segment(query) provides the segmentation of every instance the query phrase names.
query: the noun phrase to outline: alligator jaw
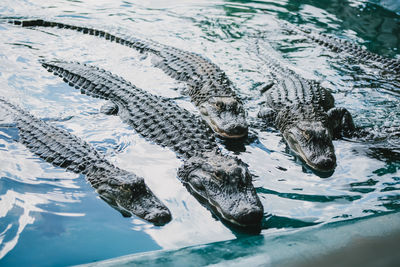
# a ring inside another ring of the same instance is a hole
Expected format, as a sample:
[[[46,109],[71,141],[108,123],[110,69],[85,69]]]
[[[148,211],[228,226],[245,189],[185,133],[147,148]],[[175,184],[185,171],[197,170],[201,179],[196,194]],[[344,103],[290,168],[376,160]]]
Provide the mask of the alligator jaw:
[[[200,156],[189,159],[178,171],[178,176],[181,181],[197,200],[213,212],[221,221],[243,229],[256,228],[260,227],[263,214],[263,207],[256,193],[256,191],[252,183],[252,179],[246,165],[240,160],[236,158],[209,151],[201,154]]]
[[[336,160],[333,164],[329,164],[333,167],[327,169],[321,168],[320,167],[309,160],[301,149],[297,146],[297,149],[293,149],[293,148],[289,146],[294,154],[299,158],[309,167],[313,170],[320,173],[324,174],[327,173],[331,173],[335,170],[336,166]]]
[[[336,155],[335,157],[332,141],[327,138],[322,140],[306,141],[300,137],[301,138],[295,138],[292,134],[284,135],[285,139],[288,145],[292,152],[304,162],[308,166],[313,170],[317,172],[324,173],[329,173],[333,172],[336,166]],[[299,144],[302,142],[304,143],[303,147]],[[304,149],[309,150],[306,153]]]
[[[253,223],[242,223],[237,220],[233,217],[228,214],[225,213],[218,203],[205,197],[198,191],[189,183],[185,182],[182,182],[191,193],[194,197],[195,196],[198,201],[203,204],[210,210],[218,217],[224,221],[242,229],[254,228],[257,229],[260,227],[261,220],[263,211],[259,212],[258,211],[254,212],[255,216],[254,215],[255,218]]]
[[[101,198],[121,212],[124,217],[129,217],[133,214],[156,225],[163,225],[171,220],[171,214],[168,208],[157,198],[146,184],[142,178],[130,173],[122,171],[122,174],[118,173],[114,176],[114,172],[104,173],[108,176],[105,183],[100,184],[97,191]],[[103,173],[95,174],[97,173],[88,175],[89,181],[93,181],[104,180]]]
[[[204,118],[208,123],[214,132],[220,137],[224,139],[239,139],[243,137],[247,136],[248,132],[248,128],[246,126],[246,128],[241,126],[237,127],[241,130],[235,132],[239,132],[239,134],[237,134],[229,133],[219,128],[218,127],[214,120],[213,120],[210,118]]]
[[[210,98],[205,102],[201,103],[199,109],[202,117],[217,135],[221,137],[221,138],[234,139],[242,138],[248,134],[248,125],[246,119],[246,113],[243,108],[241,103],[234,97],[230,96],[215,96]]]

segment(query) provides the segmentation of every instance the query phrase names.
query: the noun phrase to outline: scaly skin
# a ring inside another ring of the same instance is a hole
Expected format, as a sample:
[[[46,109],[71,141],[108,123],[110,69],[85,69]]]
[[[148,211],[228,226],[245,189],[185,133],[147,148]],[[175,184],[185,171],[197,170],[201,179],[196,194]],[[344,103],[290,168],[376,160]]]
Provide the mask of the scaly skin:
[[[234,88],[232,83],[221,69],[210,61],[198,54],[186,51],[149,40],[142,40],[134,37],[126,38],[107,33],[99,30],[83,27],[70,25],[62,23],[45,21],[40,20],[12,20],[11,23],[25,27],[55,27],[74,30],[86,34],[98,36],[132,48],[142,53],[149,53],[155,55],[159,59],[155,66],[160,68],[167,74],[173,78],[187,83],[189,87],[188,93],[192,101],[200,111],[202,117],[213,130],[218,135],[225,138],[239,138],[247,135],[248,127],[246,120],[246,114],[241,101],[234,92]]]
[[[56,166],[64,168],[75,173],[85,174],[87,179],[96,190],[102,199],[118,210],[125,216],[133,214],[157,225],[163,225],[171,220],[171,215],[168,209],[152,192],[147,186],[142,178],[119,168],[110,163],[91,146],[86,142],[64,130],[53,126],[37,118],[17,107],[0,98],[0,107],[4,109],[13,116],[17,127],[19,131],[20,142],[25,145],[28,149],[46,161]]]
[[[336,165],[336,157],[334,151],[334,147],[332,142],[333,138],[338,138],[343,135],[350,135],[355,129],[351,115],[345,108],[334,108],[334,99],[330,92],[320,86],[318,83],[303,79],[292,71],[283,67],[273,59],[269,58],[269,62],[265,62],[271,71],[277,82],[265,92],[266,100],[265,109],[260,111],[259,116],[269,122],[274,124],[281,132],[290,149],[308,165],[315,170],[321,172],[332,172]]]
[[[160,145],[168,147],[177,153],[185,162],[178,172],[180,180],[197,199],[203,203],[221,218],[236,225],[245,227],[254,226],[259,227],[263,214],[263,208],[252,183],[252,177],[248,170],[247,165],[237,158],[221,154],[211,132],[207,126],[195,116],[167,99],[153,95],[110,73],[95,67],[71,62],[52,61],[41,63],[47,70],[61,77],[70,85],[80,90],[85,94],[110,100],[117,105],[118,113],[122,120],[132,126],[137,132],[148,140]]]
[[[311,30],[300,27],[287,23],[282,23],[282,26],[294,32],[302,35],[316,43],[323,46],[328,48],[335,52],[340,53],[344,52],[350,55],[355,59],[360,61],[378,63],[383,67],[385,72],[395,73],[396,75],[400,75],[400,59],[395,59],[387,58],[377,54],[370,52],[362,47],[354,43],[321,33],[311,31]]]

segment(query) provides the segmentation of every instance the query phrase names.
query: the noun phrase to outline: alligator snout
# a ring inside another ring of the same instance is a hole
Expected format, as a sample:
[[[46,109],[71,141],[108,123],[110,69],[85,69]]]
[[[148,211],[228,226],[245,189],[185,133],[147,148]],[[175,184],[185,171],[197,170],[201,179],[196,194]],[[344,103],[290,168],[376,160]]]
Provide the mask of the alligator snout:
[[[324,157],[319,159],[315,162],[315,166],[317,170],[322,171],[332,171],[336,166],[336,158],[334,157]]]
[[[263,216],[263,210],[262,206],[253,206],[255,207],[242,208],[239,213],[234,217],[236,217],[235,221],[239,224],[248,226],[253,225],[259,225],[261,220]]]
[[[230,124],[226,127],[225,132],[229,134],[231,136],[236,136],[241,137],[246,135],[248,130],[248,126],[247,123],[243,123],[239,124],[235,123],[234,124]]]
[[[220,136],[223,138],[240,138],[246,136],[248,132],[248,125],[246,121],[242,120],[238,122],[231,122],[223,124],[222,125],[222,122],[220,126],[215,125],[215,132]]]
[[[170,221],[171,221],[171,212],[170,214],[169,210],[164,210],[154,209],[154,210],[149,212],[144,218],[146,220],[153,223],[154,225],[159,226],[164,225]]]

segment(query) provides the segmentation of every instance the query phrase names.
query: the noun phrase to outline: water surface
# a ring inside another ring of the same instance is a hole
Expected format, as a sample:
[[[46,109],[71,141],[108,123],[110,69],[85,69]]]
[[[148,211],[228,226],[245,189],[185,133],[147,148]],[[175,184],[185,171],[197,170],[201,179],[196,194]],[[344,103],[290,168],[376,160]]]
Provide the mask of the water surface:
[[[191,196],[176,178],[176,172],[181,163],[172,151],[147,142],[116,117],[100,114],[99,109],[104,101],[82,95],[42,68],[38,62],[39,58],[73,60],[94,64],[122,76],[134,84],[155,94],[177,99],[185,88],[184,84],[176,82],[151,64],[151,59],[123,46],[71,31],[45,28],[28,29],[0,23],[0,94],[36,115],[88,141],[118,166],[142,176],[155,193],[171,210],[174,219],[164,227],[156,227],[137,218],[124,218],[99,198],[83,176],[66,172],[43,161],[18,142],[18,132],[9,126],[10,120],[2,113],[0,135],[0,265],[63,265],[85,263],[131,253],[175,248],[243,237],[225,226]],[[400,96],[397,84],[379,76],[380,71],[329,51],[296,35],[283,31],[278,22],[287,21],[356,42],[376,53],[390,57],[400,57],[400,15],[367,1],[199,1],[63,1],[2,0],[0,16],[28,16],[46,18],[77,24],[87,24],[114,32],[148,38],[206,56],[223,69],[234,83],[245,102],[250,116],[256,116],[260,102],[259,88],[271,78],[263,63],[273,48],[287,66],[307,78],[318,80],[334,94],[336,105],[348,108],[358,126],[400,127]],[[308,170],[289,152],[277,131],[251,129],[251,136],[259,136],[237,155],[245,161],[256,178],[254,182],[265,210],[262,235],[342,220],[400,210],[400,149],[390,142],[368,143],[340,140],[334,142],[338,163],[335,173],[327,178],[322,178]],[[197,112],[186,96],[174,101],[193,113]],[[256,40],[266,53],[256,54],[254,47]]]

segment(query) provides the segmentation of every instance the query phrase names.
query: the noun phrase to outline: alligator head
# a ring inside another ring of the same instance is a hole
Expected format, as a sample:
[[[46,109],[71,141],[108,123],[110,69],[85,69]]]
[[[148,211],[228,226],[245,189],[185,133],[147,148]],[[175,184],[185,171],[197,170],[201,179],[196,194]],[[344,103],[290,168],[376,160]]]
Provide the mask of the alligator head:
[[[130,216],[133,214],[157,225],[163,225],[171,220],[171,214],[167,207],[160,201],[146,185],[143,179],[131,173],[126,172],[121,175],[119,172],[114,178],[112,173],[107,177],[94,178],[94,180],[100,181],[97,191],[102,199],[103,199],[119,211],[125,216]],[[89,179],[93,179],[93,175],[90,175]]]
[[[325,173],[333,171],[336,166],[336,158],[332,141],[332,132],[330,124],[325,113],[310,106],[303,106],[302,108],[294,107],[286,109],[280,112],[277,117],[277,124],[281,131],[286,142],[291,150],[309,166],[316,171]]]
[[[203,118],[212,129],[216,133],[220,136],[224,138],[239,138],[247,135],[248,129],[248,125],[246,121],[246,114],[244,109],[241,104],[235,97],[231,96],[215,96],[210,98],[206,101],[200,104],[199,109],[201,114]]]
[[[215,151],[205,152],[197,156],[191,158],[178,170],[178,176],[183,183],[195,197],[209,208],[220,218],[234,225],[242,227],[255,227],[260,226],[263,213],[263,207],[256,193],[256,191],[252,183],[252,177],[246,164],[237,158],[223,155]]]

